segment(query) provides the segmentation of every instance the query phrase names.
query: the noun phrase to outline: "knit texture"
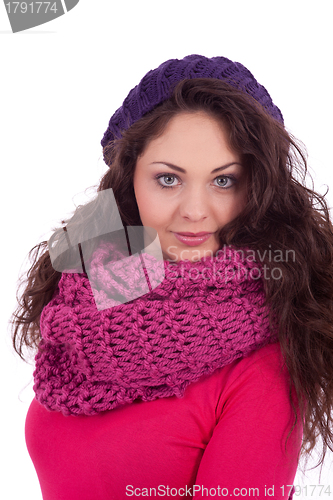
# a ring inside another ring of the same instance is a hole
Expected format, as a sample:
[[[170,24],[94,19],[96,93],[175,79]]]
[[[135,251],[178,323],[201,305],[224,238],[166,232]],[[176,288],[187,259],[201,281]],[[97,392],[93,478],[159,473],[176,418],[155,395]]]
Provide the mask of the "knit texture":
[[[134,300],[99,311],[94,301],[95,286],[99,294],[104,293],[104,300],[119,287],[105,267],[102,272],[94,272],[94,262],[100,261],[98,253],[106,251],[100,246],[91,262],[91,276],[96,276],[96,284],[83,273],[63,273],[53,298],[43,309],[40,322],[42,337],[37,355],[34,376],[34,388],[37,400],[49,410],[61,411],[65,415],[92,415],[138,399],[145,401],[172,396],[182,397],[187,386],[199,379],[271,342],[277,342],[276,332],[271,332],[259,264],[244,258],[244,254],[229,246],[221,255],[204,257],[198,262],[182,261],[175,263],[164,261],[165,279],[154,290]],[[145,253],[145,263],[150,276],[156,266],[156,259]]]
[[[101,143],[103,147],[111,140],[121,137],[123,130],[127,130],[130,126],[158,105],[170,97],[174,86],[183,79],[204,78],[214,78],[222,80],[234,87],[253,97],[274,118],[283,124],[283,117],[281,111],[273,102],[265,87],[258,83],[251,72],[240,63],[219,56],[210,58],[195,54],[187,56],[180,60],[176,59],[171,59],[163,63],[157,68],[148,72],[137,85],[131,90],[121,106],[113,115],[105,132]]]

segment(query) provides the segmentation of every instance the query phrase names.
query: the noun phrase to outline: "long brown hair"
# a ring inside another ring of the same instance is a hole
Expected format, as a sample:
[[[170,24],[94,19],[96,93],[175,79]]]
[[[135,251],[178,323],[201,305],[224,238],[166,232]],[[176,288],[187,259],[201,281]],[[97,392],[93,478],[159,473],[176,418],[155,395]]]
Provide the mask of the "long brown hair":
[[[137,159],[151,140],[162,134],[171,118],[182,112],[204,111],[225,125],[227,129],[231,148],[240,154],[248,175],[248,203],[242,213],[219,230],[220,245],[246,246],[260,252],[263,265],[271,266],[273,253],[278,251],[285,255],[293,255],[293,259],[280,259],[278,264],[282,278],[264,280],[266,296],[273,315],[278,318],[279,339],[285,362],[290,374],[290,400],[295,414],[294,425],[299,417],[305,422],[301,455],[308,458],[320,436],[323,445],[319,463],[323,462],[327,449],[333,450],[332,416],[333,396],[333,269],[333,232],[325,197],[306,187],[307,157],[304,145],[287,132],[283,125],[272,118],[254,99],[218,79],[184,79],[176,85],[171,97],[135,123],[118,138],[108,143],[103,149],[104,159],[109,168],[99,184],[98,191],[112,188],[124,226],[142,225],[133,187],[133,176]],[[42,309],[50,301],[59,281],[61,274],[53,269],[45,241],[35,246],[29,253],[33,263],[25,278],[23,292],[18,299],[18,307],[13,316],[13,346],[23,360],[23,347],[37,349],[41,337],[39,321]],[[94,211],[94,201],[77,209],[73,217],[66,222],[72,225],[72,230],[82,231],[82,220],[87,220]],[[299,416],[292,400],[292,390],[296,393],[300,411]]]

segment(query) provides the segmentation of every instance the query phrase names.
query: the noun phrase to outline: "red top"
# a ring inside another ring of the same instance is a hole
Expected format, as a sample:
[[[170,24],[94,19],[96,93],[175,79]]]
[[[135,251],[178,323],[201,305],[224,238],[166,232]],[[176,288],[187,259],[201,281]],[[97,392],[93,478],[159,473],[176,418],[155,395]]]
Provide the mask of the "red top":
[[[188,386],[183,398],[171,397],[148,402],[137,401],[94,416],[64,416],[60,413],[48,411],[35,400],[31,403],[26,420],[26,443],[39,478],[44,500],[122,500],[130,497],[203,498],[241,497],[287,499],[296,473],[297,457],[302,438],[302,427],[299,423],[292,432],[285,451],[285,441],[293,421],[293,414],[289,400],[289,377],[283,362],[279,344],[271,344],[243,359],[237,360]]]

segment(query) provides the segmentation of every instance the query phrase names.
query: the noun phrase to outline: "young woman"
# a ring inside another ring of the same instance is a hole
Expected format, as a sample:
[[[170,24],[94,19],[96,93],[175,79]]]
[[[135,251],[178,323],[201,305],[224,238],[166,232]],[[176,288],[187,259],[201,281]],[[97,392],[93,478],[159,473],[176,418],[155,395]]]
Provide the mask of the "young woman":
[[[292,498],[293,483],[300,457],[308,457],[320,437],[323,444],[322,463],[327,447],[332,448],[333,361],[332,256],[333,243],[332,228],[325,199],[305,186],[306,156],[298,142],[285,130],[282,115],[267,92],[244,66],[222,57],[193,56],[168,61],[146,74],[111,118],[102,141],[104,159],[109,168],[99,184],[97,199],[78,209],[49,240],[34,247],[34,261],[26,279],[26,286],[13,320],[13,343],[22,358],[24,345],[37,349],[33,400],[26,419],[26,442],[39,478],[44,500],[89,500],[122,499],[132,496],[171,496],[175,498],[204,498],[211,497]]]

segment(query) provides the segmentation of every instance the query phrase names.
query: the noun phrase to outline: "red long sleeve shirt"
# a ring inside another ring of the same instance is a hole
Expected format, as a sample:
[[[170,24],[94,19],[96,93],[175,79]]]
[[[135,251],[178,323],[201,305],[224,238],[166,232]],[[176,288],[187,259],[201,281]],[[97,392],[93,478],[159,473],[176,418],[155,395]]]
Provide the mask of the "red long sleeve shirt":
[[[26,443],[39,478],[44,500],[121,500],[132,497],[169,498],[227,498],[231,497],[288,499],[297,468],[297,455],[302,441],[302,424],[298,424],[293,431],[284,450],[285,442],[293,421],[293,414],[289,398],[289,375],[283,363],[279,344],[271,344],[242,359],[224,367],[188,386],[183,398],[171,397],[148,402],[137,401],[94,416],[64,416],[60,413],[48,411],[35,400],[31,403],[26,420]]]

